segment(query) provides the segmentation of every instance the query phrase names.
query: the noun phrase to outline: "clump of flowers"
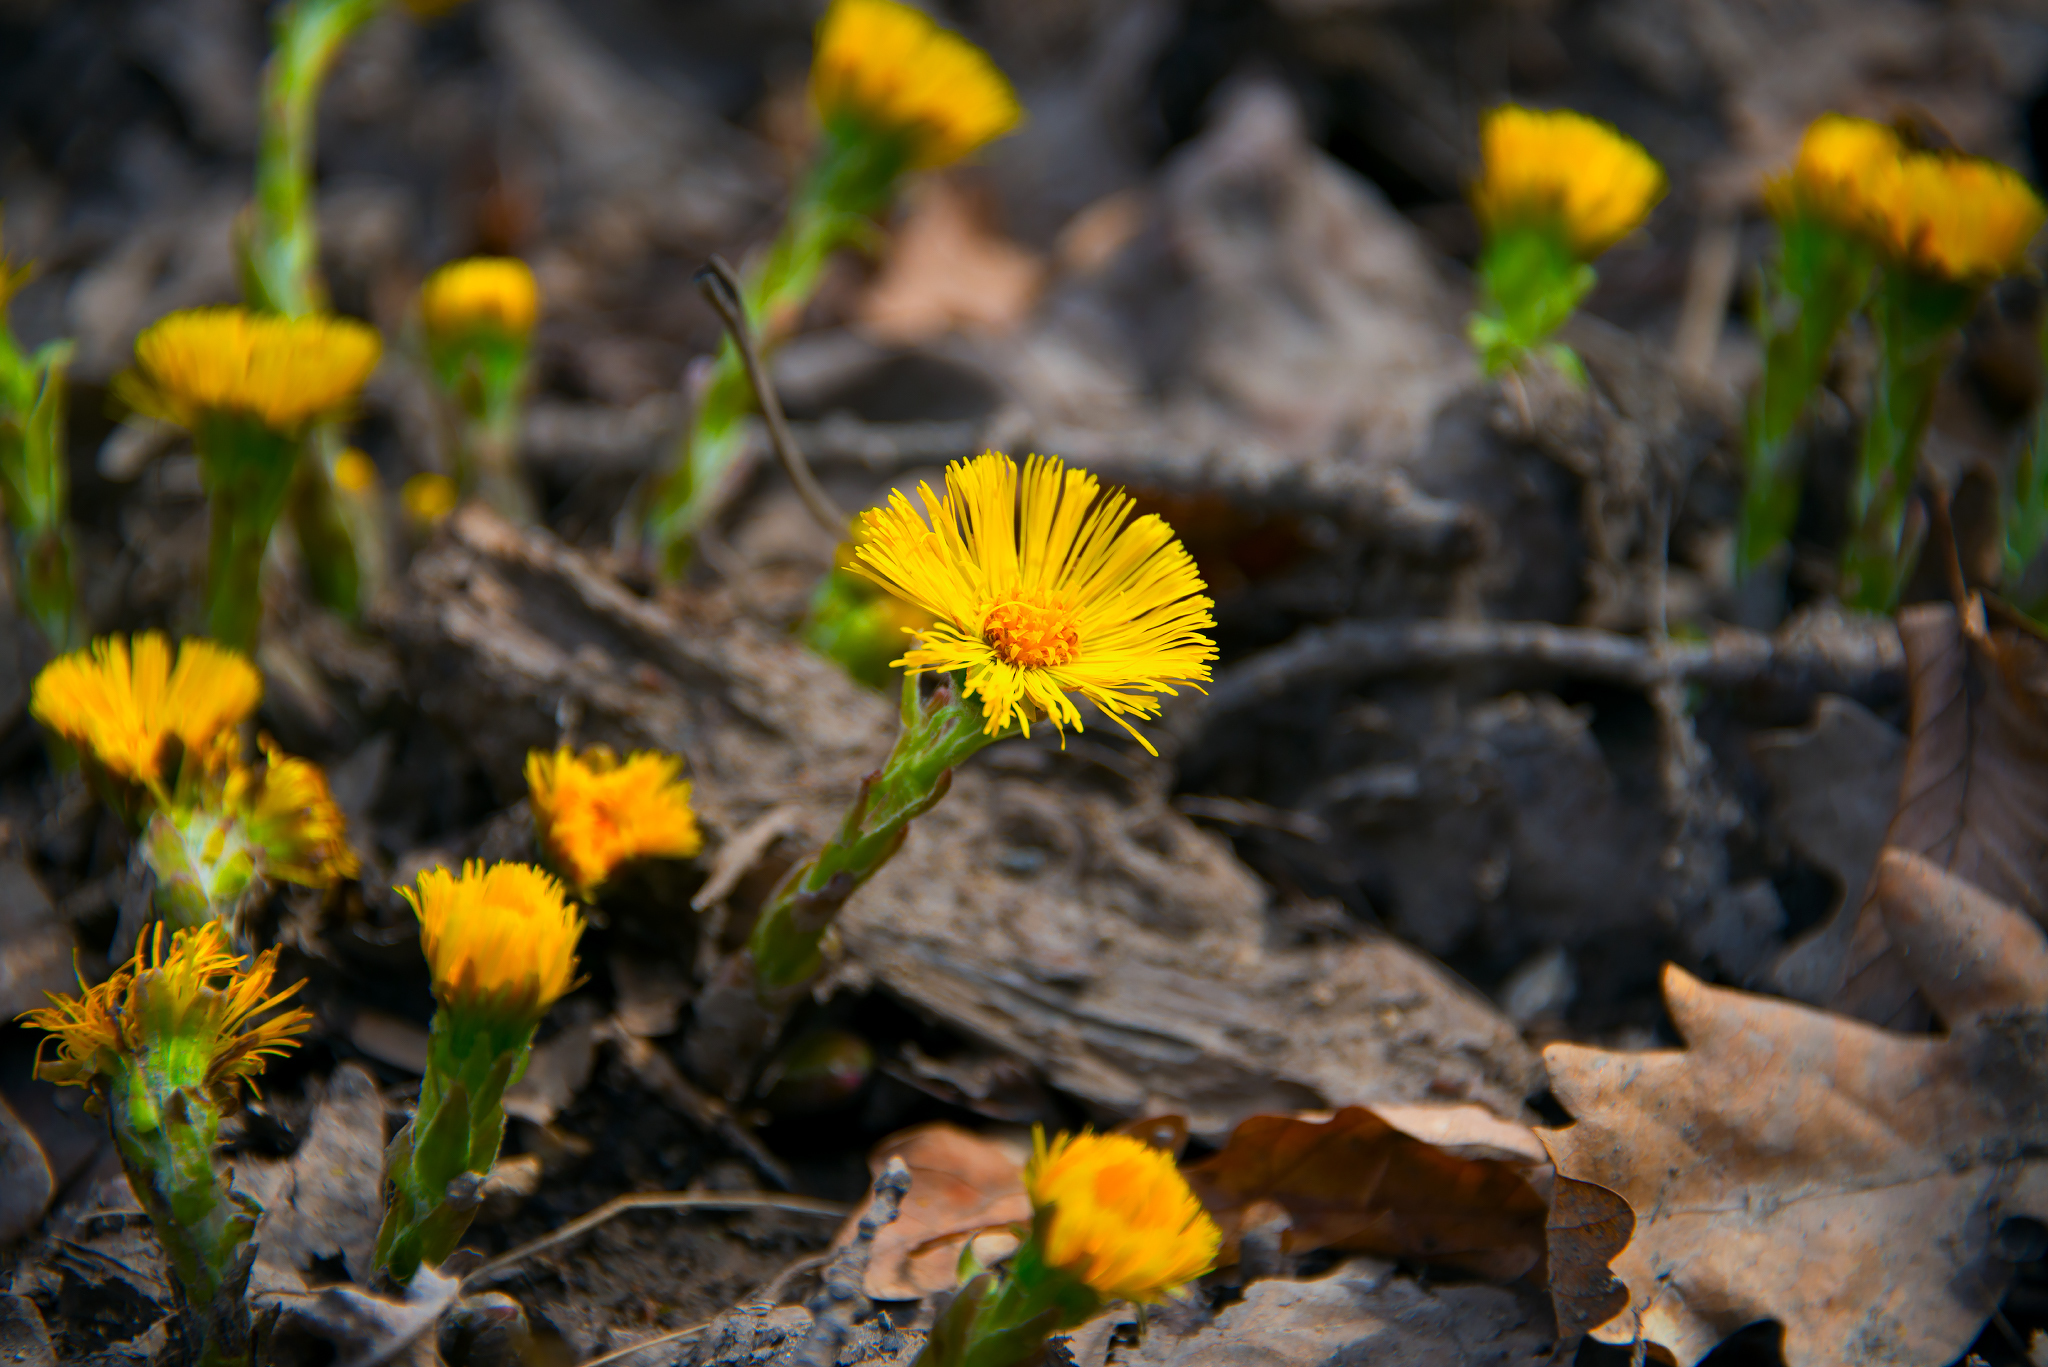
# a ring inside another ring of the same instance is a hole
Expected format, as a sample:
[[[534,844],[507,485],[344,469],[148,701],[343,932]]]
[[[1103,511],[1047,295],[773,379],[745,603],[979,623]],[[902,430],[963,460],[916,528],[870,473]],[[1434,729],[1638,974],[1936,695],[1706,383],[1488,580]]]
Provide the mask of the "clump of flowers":
[[[809,95],[823,136],[776,239],[744,272],[744,306],[766,348],[780,340],[811,298],[831,252],[870,237],[906,173],[949,165],[1013,130],[1023,117],[1012,87],[984,52],[900,0],[834,0],[817,29]],[[695,413],[671,468],[654,488],[646,510],[645,533],[665,575],[677,576],[688,563],[699,523],[743,443],[752,397],[737,350],[728,339],[695,395]]]
[[[198,1327],[202,1364],[247,1363],[252,1352],[245,1294],[253,1253],[250,1242],[261,1208],[232,1187],[231,1175],[214,1160],[220,1121],[273,1058],[288,1052],[312,1019],[302,1008],[272,1014],[296,992],[298,984],[273,993],[277,950],[266,951],[245,968],[216,924],[167,934],[159,922],[128,964],[103,983],[72,996],[49,994],[50,1006],[24,1014],[24,1022],[47,1032],[55,1055],[38,1054],[36,1077],[91,1091],[93,1109],[105,1113],[131,1186],[152,1220],[180,1294]]]
[[[346,840],[344,822],[318,766],[284,755],[265,737],[262,763],[246,762],[238,729],[261,701],[261,679],[246,657],[204,640],[188,640],[174,648],[161,634],[145,633],[128,640],[109,637],[46,665],[31,690],[31,715],[75,752],[94,790],[141,835],[139,848],[156,876],[157,907],[173,923],[191,927],[219,919],[241,940],[244,914],[275,881],[322,888],[355,874],[359,865]]]
[[[690,858],[700,850],[702,839],[690,801],[691,785],[681,778],[682,760],[656,752],[639,752],[622,759],[607,747],[597,745],[578,754],[567,748],[529,754],[525,770],[537,838],[549,861],[587,899],[626,862],[646,858]]]
[[[399,889],[416,912],[437,1003],[417,1111],[386,1152],[386,1212],[376,1245],[376,1265],[400,1283],[409,1282],[422,1261],[438,1264],[452,1252],[474,1216],[483,1179],[497,1156],[504,1129],[503,1092],[525,1070],[535,1029],[547,1010],[575,984],[575,949],[585,923],[557,880],[528,864],[469,862],[458,876],[438,868],[421,873],[416,888]]]
[[[283,508],[311,424],[350,405],[380,358],[381,345],[375,331],[351,320],[328,317],[287,318],[234,308],[209,308],[174,312],[146,329],[136,342],[136,370],[125,379],[125,395],[140,409],[187,429],[199,454],[209,502],[208,614],[210,635],[240,649],[252,649],[260,620],[260,571],[272,528]]]
[[[1049,1144],[1039,1129],[1024,1181],[1034,1209],[1031,1224],[1005,1270],[972,1274],[938,1320],[918,1361],[924,1367],[1009,1367],[1036,1359],[1048,1335],[1077,1326],[1114,1300],[1159,1304],[1214,1267],[1221,1235],[1168,1154],[1128,1135],[1063,1134]]]
[[[1469,331],[1487,374],[1498,374],[1538,352],[1573,378],[1584,378],[1575,354],[1551,340],[1597,280],[1590,263],[1638,227],[1667,189],[1663,170],[1641,146],[1604,123],[1572,111],[1539,111],[1511,105],[1492,110],[1481,123],[1482,172],[1470,195],[1486,240],[1478,263],[1483,305],[1470,321]]]
[[[1870,309],[1879,343],[1879,364],[1849,509],[1852,530],[1841,559],[1845,601],[1879,612],[1891,608],[1918,553],[1920,533],[1907,525],[1906,510],[1938,383],[1950,360],[1959,333],[1993,282],[2026,269],[2026,252],[2048,215],[2040,199],[2018,174],[1994,162],[1947,152],[1909,151],[1892,163],[1877,180],[1872,195],[1880,267]]]
[[[52,647],[61,651],[78,647],[82,629],[77,610],[73,546],[68,521],[69,484],[65,450],[66,369],[73,349],[68,341],[52,342],[25,354],[12,331],[7,312],[13,295],[31,278],[28,267],[16,268],[0,253],[0,502],[4,502],[16,602],[26,616],[36,624]]]
[[[1737,547],[1737,573],[1751,575],[1787,539],[1796,516],[1802,468],[1795,439],[1800,417],[1824,378],[1838,334],[1867,297],[1874,259],[1871,242],[1879,222],[1878,192],[1902,157],[1905,148],[1890,126],[1829,113],[1808,126],[1792,168],[1764,183],[1764,201],[1779,233],[1778,250],[1765,267],[1754,320],[1764,346],[1762,374],[1748,411],[1744,431],[1747,488]]]
[[[1130,721],[1157,715],[1160,695],[1207,681],[1214,657],[1212,605],[1190,555],[1158,515],[1133,516],[1130,497],[1053,458],[1032,457],[1021,467],[1007,455],[991,452],[947,467],[945,496],[919,487],[929,522],[900,493],[862,518],[854,569],[934,618],[897,663],[905,668],[901,735],[885,766],[867,779],[837,834],[811,859],[796,867],[760,914],[750,943],[753,968],[767,989],[788,988],[816,972],[820,942],[839,906],[899,848],[910,822],[944,796],[954,768],[999,736],[1022,734],[1043,718],[1061,731],[1084,727],[1073,694],[1092,702],[1152,750]],[[929,672],[947,676],[930,698],[920,698],[918,677]]]
[[[530,268],[517,259],[483,257],[454,262],[431,275],[420,291],[419,310],[430,368],[445,398],[459,416],[455,478],[459,496],[478,496],[503,515],[517,522],[532,522],[536,514],[534,496],[519,469],[516,450],[521,407],[530,375],[530,344],[538,313],[538,288]]]

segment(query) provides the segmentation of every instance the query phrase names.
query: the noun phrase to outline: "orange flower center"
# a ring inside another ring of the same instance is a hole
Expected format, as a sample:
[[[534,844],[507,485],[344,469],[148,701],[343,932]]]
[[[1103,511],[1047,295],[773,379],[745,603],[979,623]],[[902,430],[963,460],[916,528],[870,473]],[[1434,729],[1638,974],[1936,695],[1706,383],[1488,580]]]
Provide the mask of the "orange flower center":
[[[1025,668],[1059,667],[1070,663],[1079,652],[1079,635],[1074,611],[1048,593],[1038,602],[1013,599],[996,604],[985,616],[982,639],[1004,663]]]

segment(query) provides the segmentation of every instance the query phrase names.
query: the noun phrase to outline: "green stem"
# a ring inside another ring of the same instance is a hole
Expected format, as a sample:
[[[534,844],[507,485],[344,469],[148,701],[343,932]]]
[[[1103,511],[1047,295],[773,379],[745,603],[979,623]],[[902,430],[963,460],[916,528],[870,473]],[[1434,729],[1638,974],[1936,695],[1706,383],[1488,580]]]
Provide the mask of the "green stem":
[[[195,436],[209,501],[209,569],[207,589],[208,634],[220,642],[247,653],[253,653],[261,617],[261,570],[270,535],[285,502],[304,440],[281,436],[250,420],[218,416],[207,418]]]
[[[1488,376],[1521,365],[1530,354],[1540,350],[1572,378],[1583,382],[1583,374],[1570,350],[1549,342],[1597,281],[1592,267],[1576,259],[1561,234],[1530,227],[1499,231],[1486,242],[1478,266],[1481,288],[1481,309],[1471,317],[1467,330]]]
[[[1976,307],[1976,289],[1904,270],[1883,270],[1871,309],[1880,351],[1872,404],[1850,493],[1849,522],[1851,529],[1842,557],[1843,601],[1868,612],[1887,612],[1894,606],[1919,549],[1918,538],[1905,536],[1905,511],[1916,475],[1919,446],[1929,423],[1939,383],[1950,361],[1956,333]]]
[[[937,1320],[913,1367],[1019,1367],[1037,1361],[1050,1334],[1078,1326],[1102,1308],[1102,1300],[1093,1290],[1043,1262],[1036,1230],[1022,1242],[1003,1272],[984,1272],[968,1278]]]
[[[85,633],[77,613],[73,543],[68,522],[69,474],[65,450],[66,368],[73,349],[69,342],[49,345],[24,358],[0,313],[0,499],[5,503],[17,601],[58,653],[83,646]]]
[[[1779,251],[1760,282],[1753,325],[1764,342],[1763,371],[1745,418],[1744,445],[1747,482],[1737,547],[1737,574],[1748,577],[1789,537],[1797,514],[1802,472],[1796,432],[1807,405],[1825,377],[1839,333],[1867,295],[1872,267],[1868,251],[1853,239],[1813,219],[1798,216],[1782,226]]]
[[[149,1214],[178,1290],[199,1325],[201,1367],[248,1363],[251,1354],[250,1323],[244,1294],[256,1247],[250,1241],[261,1211],[254,1201],[233,1190],[228,1175],[214,1166],[220,1116],[199,1085],[178,1086],[167,1074],[175,1071],[146,1056],[109,1080],[109,1121],[132,1189]]]

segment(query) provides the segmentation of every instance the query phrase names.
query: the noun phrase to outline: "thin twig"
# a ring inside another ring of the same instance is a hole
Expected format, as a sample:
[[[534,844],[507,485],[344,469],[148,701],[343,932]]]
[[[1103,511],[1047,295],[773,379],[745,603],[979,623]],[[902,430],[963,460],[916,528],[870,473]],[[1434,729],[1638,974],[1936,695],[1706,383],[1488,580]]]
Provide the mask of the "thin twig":
[[[764,418],[773,449],[813,518],[836,539],[845,537],[849,522],[817,481],[790,432],[785,415],[761,359],[747,314],[739,280],[729,264],[716,255],[694,278],[699,288],[726,326],[734,342]]]
[[[532,1256],[569,1241],[629,1210],[653,1209],[777,1210],[842,1219],[852,1210],[846,1204],[799,1196],[760,1192],[714,1193],[657,1192],[625,1194],[541,1237],[483,1264],[462,1281],[465,1294],[489,1285],[502,1272]]]
[[[617,1349],[582,1363],[578,1367],[600,1367],[634,1355],[645,1349],[656,1347],[707,1330],[715,1321],[708,1321],[653,1337],[623,1348]]]

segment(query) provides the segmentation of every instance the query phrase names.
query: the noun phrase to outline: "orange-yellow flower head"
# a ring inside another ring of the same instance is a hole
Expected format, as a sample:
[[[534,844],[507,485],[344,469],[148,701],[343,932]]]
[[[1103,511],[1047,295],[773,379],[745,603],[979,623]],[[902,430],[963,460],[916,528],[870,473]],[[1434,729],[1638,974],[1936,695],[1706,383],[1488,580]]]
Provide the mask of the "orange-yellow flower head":
[[[886,507],[864,513],[854,569],[937,619],[899,663],[914,672],[964,671],[966,691],[982,699],[988,735],[1047,716],[1059,727],[1083,725],[1070,693],[1082,694],[1120,723],[1150,751],[1152,747],[1125,718],[1156,716],[1159,696],[1207,681],[1217,648],[1205,633],[1215,621],[1192,557],[1157,514],[1131,518],[1132,499],[1054,458],[1030,457],[1021,469],[1008,455],[992,452],[948,466],[944,499],[919,486],[930,525],[899,491]]]
[[[1034,1153],[1024,1172],[1025,1186],[1034,1207],[1034,1232],[1045,1262],[1088,1286],[1103,1298],[1156,1304],[1213,1268],[1221,1240],[1220,1232],[1180,1173],[1171,1155],[1128,1135],[1063,1134],[1048,1144],[1042,1129],[1034,1133]]]
[[[1489,237],[1507,230],[1528,229],[1558,233],[1580,261],[1592,261],[1641,224],[1668,188],[1662,168],[1641,146],[1605,123],[1571,111],[1539,111],[1511,105],[1491,110],[1481,123],[1482,174],[1472,191],[1473,208]]]
[[[1895,168],[1905,149],[1896,132],[1887,124],[1831,113],[1815,119],[1804,132],[1796,160],[1790,170],[1765,180],[1765,205],[1781,224],[1801,215],[1813,215],[1842,232],[1869,236],[1878,229],[1878,187]]]
[[[454,262],[437,270],[422,286],[419,297],[420,315],[430,338],[437,343],[453,342],[482,332],[522,341],[532,334],[538,315],[538,287],[530,267],[517,258],[477,257]]]
[[[702,840],[690,802],[691,785],[680,778],[682,763],[677,757],[651,752],[636,753],[622,760],[601,745],[578,755],[564,747],[552,753],[531,751],[525,768],[537,837],[549,859],[586,897],[626,862],[646,857],[689,858],[701,849]]]
[[[214,307],[173,312],[150,326],[136,341],[137,382],[127,392],[154,415],[190,429],[212,414],[251,420],[281,434],[295,434],[314,419],[343,408],[353,400],[380,359],[382,343],[374,329],[353,320],[330,316],[290,317],[254,313],[238,307]]]
[[[141,1066],[170,1087],[199,1087],[215,1105],[232,1105],[243,1083],[252,1083],[269,1059],[297,1047],[293,1037],[309,1027],[311,1013],[298,1008],[256,1023],[255,1018],[287,1001],[299,985],[272,994],[278,949],[265,950],[245,970],[218,923],[210,923],[166,937],[166,925],[160,921],[146,935],[134,959],[101,984],[72,996],[49,993],[50,1006],[23,1014],[24,1022],[47,1031],[56,1045],[55,1057],[37,1057],[36,1076],[60,1085],[92,1087]]]
[[[399,889],[415,909],[437,999],[453,1013],[481,1024],[529,1030],[575,982],[575,947],[585,923],[557,880],[527,864],[468,862],[459,877],[439,868],[420,874],[417,889]]]
[[[1023,114],[1010,83],[983,51],[899,0],[835,0],[818,27],[810,84],[811,102],[827,129],[851,124],[872,136],[908,139],[908,165],[927,169],[952,163],[1019,126]]]
[[[424,472],[408,478],[400,490],[399,502],[407,517],[419,527],[426,528],[437,526],[453,512],[459,501],[459,493],[454,480],[437,472]]]
[[[344,817],[334,801],[323,770],[308,761],[287,756],[266,736],[261,739],[267,762],[260,771],[236,764],[227,781],[227,807],[244,822],[248,841],[263,852],[259,870],[270,879],[323,888],[359,872],[360,861],[347,842]]]
[[[160,633],[142,633],[130,642],[119,637],[103,638],[84,650],[57,658],[39,673],[31,697],[31,715],[112,779],[149,788],[172,778],[170,744],[175,739],[187,754],[211,755],[218,740],[252,714],[262,695],[261,677],[245,657],[209,641],[190,638],[174,649]]]
[[[1948,153],[1910,152],[1893,164],[1880,180],[1875,191],[1880,245],[1893,262],[1910,270],[1958,284],[1981,285],[2025,270],[2027,251],[2048,214],[2038,196],[2019,174],[1996,162]]]

